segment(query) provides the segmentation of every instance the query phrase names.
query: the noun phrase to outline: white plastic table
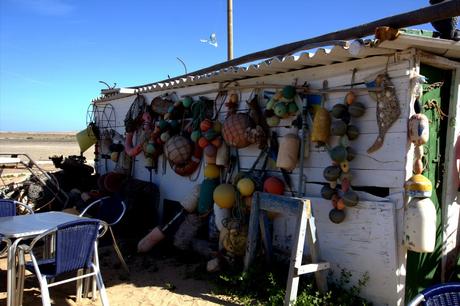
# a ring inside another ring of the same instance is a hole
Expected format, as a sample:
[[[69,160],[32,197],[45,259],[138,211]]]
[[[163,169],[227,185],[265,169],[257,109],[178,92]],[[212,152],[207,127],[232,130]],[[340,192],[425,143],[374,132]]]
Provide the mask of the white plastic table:
[[[84,218],[76,215],[60,212],[53,211],[48,212],[7,217],[0,217],[0,234],[13,241],[8,249],[7,260],[7,306],[15,306],[16,278],[15,260],[16,249],[19,243],[23,239],[33,238],[45,232],[46,231],[54,228],[60,224]]]

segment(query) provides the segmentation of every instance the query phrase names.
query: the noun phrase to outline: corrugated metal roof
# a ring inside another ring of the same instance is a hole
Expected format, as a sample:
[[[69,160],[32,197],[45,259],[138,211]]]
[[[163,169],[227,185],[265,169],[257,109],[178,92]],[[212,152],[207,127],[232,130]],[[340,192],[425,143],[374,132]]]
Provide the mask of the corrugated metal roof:
[[[393,54],[399,51],[414,48],[453,59],[460,59],[460,43],[455,41],[425,37],[417,36],[406,34],[401,34],[398,38],[392,41],[385,41],[377,45],[371,44],[365,44],[355,52],[351,52],[350,43],[333,46],[331,49],[319,48],[314,52],[303,52],[297,55],[291,55],[280,58],[272,58],[256,64],[251,64],[246,67],[230,67],[202,75],[190,76],[168,82],[156,83],[147,86],[137,87],[135,86],[128,89],[133,94],[185,87],[201,84],[205,84],[234,81],[241,79],[268,75],[318,66],[327,65],[375,56]],[[120,93],[107,96],[101,96],[93,100],[93,102],[112,100],[127,96],[126,92],[120,91]]]

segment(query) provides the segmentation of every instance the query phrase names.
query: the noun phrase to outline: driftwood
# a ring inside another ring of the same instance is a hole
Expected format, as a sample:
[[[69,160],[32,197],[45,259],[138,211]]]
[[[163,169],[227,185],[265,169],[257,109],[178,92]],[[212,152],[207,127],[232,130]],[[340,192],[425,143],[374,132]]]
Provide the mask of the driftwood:
[[[245,55],[237,58],[186,74],[164,80],[157,82],[134,87],[132,88],[139,88],[163,82],[168,82],[182,78],[199,75],[226,68],[239,65],[258,60],[294,53],[298,51],[330,45],[332,41],[348,40],[362,37],[373,34],[377,27],[386,26],[394,28],[402,28],[427,23],[460,15],[460,0],[450,0],[438,4],[401,14],[385,18],[372,22],[308,39],[287,44]]]

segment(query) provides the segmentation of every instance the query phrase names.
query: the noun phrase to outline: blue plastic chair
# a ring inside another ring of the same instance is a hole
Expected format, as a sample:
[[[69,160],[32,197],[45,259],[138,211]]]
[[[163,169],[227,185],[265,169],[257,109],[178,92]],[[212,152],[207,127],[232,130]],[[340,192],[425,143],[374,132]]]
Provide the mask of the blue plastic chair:
[[[119,223],[123,217],[126,211],[126,204],[118,197],[111,196],[107,196],[99,199],[89,204],[80,214],[80,216],[89,216],[93,218],[100,219],[108,224],[108,230],[111,236],[112,242],[113,247],[120,261],[123,268],[129,273],[129,268],[126,263],[118,245],[117,240],[112,229],[112,227]]]
[[[0,217],[5,217],[16,216],[17,214],[18,209],[22,210],[22,212],[30,214],[34,213],[33,209],[28,205],[14,200],[8,199],[0,199]],[[4,244],[3,242],[4,242],[6,243],[5,247],[1,247],[0,250],[0,256],[4,255],[8,249],[10,240],[6,240],[4,237],[3,241],[0,238],[0,246]]]
[[[0,217],[13,216],[17,215],[17,212],[18,208],[21,209],[27,213],[33,213],[33,212],[32,208],[28,205],[14,200],[8,199],[0,199]]]
[[[103,305],[109,305],[107,296],[99,268],[97,252],[97,240],[101,222],[94,219],[83,219],[65,223],[52,230],[48,231],[32,240],[31,245],[19,245],[19,265],[20,269],[18,287],[18,302],[22,303],[22,296],[24,280],[24,268],[36,275],[39,280],[43,306],[50,305],[50,297],[48,288],[54,286],[73,281],[81,282],[81,279],[86,278],[95,277],[101,300]],[[54,251],[50,258],[44,257],[38,258],[34,251],[34,247],[37,242],[51,237],[53,243]],[[77,276],[54,282],[54,278],[63,274],[74,271],[78,271]],[[31,262],[24,262],[26,253],[30,254]],[[83,275],[82,271],[90,271]],[[79,296],[79,292],[77,292],[77,299]]]
[[[413,299],[408,304],[408,306],[414,306],[418,305],[429,306],[460,306],[460,283],[456,282],[454,283],[449,283],[439,284],[425,289],[421,292]]]

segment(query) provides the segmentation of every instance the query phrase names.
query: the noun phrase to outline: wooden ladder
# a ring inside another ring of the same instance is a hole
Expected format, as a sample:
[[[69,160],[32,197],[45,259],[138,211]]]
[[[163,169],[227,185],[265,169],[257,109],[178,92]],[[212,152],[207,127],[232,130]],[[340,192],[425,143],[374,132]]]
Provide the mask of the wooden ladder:
[[[255,257],[259,232],[259,226],[262,234],[262,241],[266,251],[267,260],[271,260],[272,249],[271,236],[268,230],[268,221],[266,212],[274,212],[297,217],[297,222],[294,240],[294,244],[292,247],[284,306],[291,305],[296,302],[299,280],[299,276],[305,274],[314,272],[317,285],[320,292],[324,293],[328,290],[326,277],[324,273],[331,265],[327,262],[319,262],[319,251],[316,236],[316,227],[312,224],[311,205],[309,200],[305,199],[275,195],[261,192],[256,192],[253,196],[248,232],[248,241],[244,265],[245,271],[249,268]],[[305,236],[307,236],[310,254],[312,263],[302,265],[303,252],[305,240]]]

